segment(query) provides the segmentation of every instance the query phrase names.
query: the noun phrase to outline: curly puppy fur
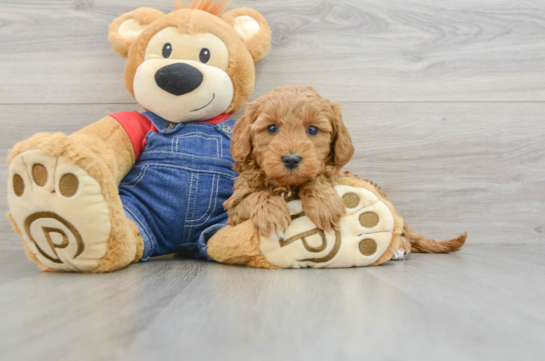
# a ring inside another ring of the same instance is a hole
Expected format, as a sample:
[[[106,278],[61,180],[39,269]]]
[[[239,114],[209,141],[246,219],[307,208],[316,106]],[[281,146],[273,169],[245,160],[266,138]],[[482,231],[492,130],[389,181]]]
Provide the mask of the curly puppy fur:
[[[345,205],[333,188],[334,182],[342,177],[360,178],[350,172],[341,169],[352,157],[354,150],[351,138],[342,120],[340,104],[323,98],[310,86],[294,85],[276,89],[250,103],[243,117],[234,125],[231,149],[233,159],[237,164],[234,169],[240,173],[235,183],[234,193],[224,204],[229,216],[229,225],[235,226],[249,219],[262,235],[280,234],[292,222],[286,200],[297,198],[302,200],[306,215],[320,228],[328,231],[338,228],[340,220],[345,214]],[[437,242],[420,235],[405,223],[400,239],[400,249],[407,256],[410,252],[443,253],[458,251],[466,240],[466,233],[454,239]],[[286,156],[301,157],[297,167],[290,169],[282,159]],[[385,194],[378,185],[369,181],[384,198]],[[308,131],[311,126],[319,130],[315,135]],[[276,126],[277,131],[271,134],[269,126]]]
[[[344,203],[335,191],[332,185],[334,181],[342,176],[341,169],[352,157],[354,150],[350,136],[343,122],[339,103],[323,99],[312,87],[299,85],[277,88],[248,105],[247,111],[234,127],[231,151],[234,160],[239,164],[235,168],[240,174],[235,184],[234,194],[224,205],[228,212],[230,225],[235,225],[250,219],[262,235],[280,234],[291,222],[288,206],[282,195],[301,198],[307,216],[319,227],[327,231],[338,228],[340,220],[345,213]],[[289,168],[286,164],[285,156],[299,158],[296,168]],[[315,135],[308,131],[311,126],[318,130]],[[276,126],[277,132],[271,135],[270,126]]]

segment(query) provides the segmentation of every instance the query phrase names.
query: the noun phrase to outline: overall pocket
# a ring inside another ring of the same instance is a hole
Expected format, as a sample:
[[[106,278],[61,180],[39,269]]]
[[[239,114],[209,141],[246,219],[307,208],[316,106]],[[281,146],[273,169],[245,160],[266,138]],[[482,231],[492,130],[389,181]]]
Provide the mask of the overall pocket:
[[[145,178],[146,172],[149,166],[147,165],[135,165],[131,170],[123,179],[120,184],[120,187],[131,188],[136,187],[141,180]]]
[[[192,130],[182,135],[175,136],[172,142],[172,150],[177,153],[182,154],[186,156],[204,159],[222,159],[224,156],[224,143],[223,145],[224,138],[219,134],[210,134],[196,130]]]
[[[218,196],[220,193],[220,188],[224,187],[224,182],[220,182],[222,177],[219,174],[198,172],[191,175],[191,180],[189,186],[189,193],[188,208],[186,213],[185,226],[191,228],[204,226],[213,217],[224,212],[222,200]]]

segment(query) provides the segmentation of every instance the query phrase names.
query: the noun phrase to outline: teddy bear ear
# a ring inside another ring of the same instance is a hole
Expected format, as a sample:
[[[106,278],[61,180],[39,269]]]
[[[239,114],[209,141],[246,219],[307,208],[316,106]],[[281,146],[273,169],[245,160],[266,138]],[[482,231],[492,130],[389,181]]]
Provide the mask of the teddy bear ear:
[[[165,15],[162,11],[149,8],[139,8],[115,19],[109,26],[109,40],[115,53],[116,53],[122,57],[127,57],[129,49],[136,39],[147,26],[159,18]]]
[[[235,31],[250,53],[254,61],[257,61],[265,57],[269,51],[271,46],[271,31],[267,22],[263,16],[256,10],[248,8],[240,8],[226,12],[220,17],[236,30]]]

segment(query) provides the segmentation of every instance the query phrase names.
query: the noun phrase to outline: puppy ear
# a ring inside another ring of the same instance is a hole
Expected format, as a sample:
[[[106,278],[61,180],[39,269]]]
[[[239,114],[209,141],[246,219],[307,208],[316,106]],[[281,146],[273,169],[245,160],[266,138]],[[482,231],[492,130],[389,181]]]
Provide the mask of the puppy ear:
[[[127,57],[129,49],[134,42],[147,26],[159,18],[165,15],[164,13],[158,10],[147,8],[139,8],[115,19],[109,26],[109,34],[108,38],[115,53],[123,57]]]
[[[245,164],[252,151],[251,127],[257,118],[259,111],[259,99],[249,104],[243,116],[237,121],[233,127],[231,145],[230,149],[233,160],[239,164]]]
[[[267,22],[263,16],[257,10],[246,8],[238,8],[225,13],[220,17],[227,23],[234,28],[236,32],[250,53],[254,61],[257,61],[265,57],[269,52],[271,45],[271,31]]]
[[[333,139],[331,145],[330,160],[331,158],[330,164],[340,168],[347,164],[354,154],[354,147],[349,133],[342,119],[342,114],[341,107],[339,102],[331,102],[332,113],[333,115],[331,120],[333,127]]]

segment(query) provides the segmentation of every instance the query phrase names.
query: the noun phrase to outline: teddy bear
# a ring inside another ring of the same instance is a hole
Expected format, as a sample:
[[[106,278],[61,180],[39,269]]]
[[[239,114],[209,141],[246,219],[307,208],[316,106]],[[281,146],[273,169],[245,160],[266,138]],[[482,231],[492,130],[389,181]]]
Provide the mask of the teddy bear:
[[[262,234],[251,220],[228,223],[227,205],[239,173],[231,152],[235,121],[229,118],[245,105],[253,91],[255,79],[254,63],[267,55],[271,45],[271,31],[264,17],[256,10],[241,8],[224,12],[229,1],[196,0],[167,14],[154,9],[140,8],[116,18],[110,25],[109,37],[113,50],[126,60],[124,77],[127,90],[146,111],[114,113],[70,135],[41,133],[15,145],[8,155],[8,201],[13,229],[22,237],[26,255],[44,271],[93,273],[110,272],[152,257],[175,253],[195,259],[262,268],[323,268],[379,265],[391,259],[398,251],[445,252],[459,250],[466,236],[439,243],[417,234],[409,228],[378,186],[353,177],[340,177],[332,186],[344,214],[336,230],[322,230],[307,215],[300,199],[287,199],[283,206],[291,219],[288,226],[275,234]],[[239,124],[238,145],[249,143]],[[351,152],[342,163],[349,162]]]
[[[151,257],[177,252],[198,259],[209,259],[206,242],[228,222],[223,204],[231,194],[236,175],[229,149],[234,120],[229,117],[244,106],[253,91],[255,80],[254,63],[267,55],[271,42],[271,31],[264,17],[255,9],[241,8],[224,12],[229,1],[195,0],[184,7],[179,2],[177,9],[167,14],[151,8],[140,8],[116,18],[109,27],[109,40],[115,53],[126,58],[124,77],[127,90],[146,111],[111,114],[71,135],[39,133],[15,145],[9,154],[8,191],[9,217],[16,232],[22,236],[27,256],[43,270],[96,273],[112,271]]]

